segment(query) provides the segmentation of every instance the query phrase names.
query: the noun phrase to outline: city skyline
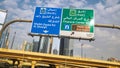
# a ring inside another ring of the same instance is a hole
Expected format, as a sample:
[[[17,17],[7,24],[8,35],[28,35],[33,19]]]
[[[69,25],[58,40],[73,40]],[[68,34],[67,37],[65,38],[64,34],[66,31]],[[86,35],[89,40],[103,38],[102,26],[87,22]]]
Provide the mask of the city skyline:
[[[0,9],[8,10],[8,13],[6,22],[10,21],[14,19],[26,19],[33,20],[34,13],[35,9],[35,7],[39,6],[42,7],[53,7],[68,8],[73,7],[71,8],[88,9],[93,9],[95,12],[95,23],[100,24],[109,24],[120,25],[120,5],[120,1],[118,0],[112,1],[114,0],[64,0],[35,0],[37,1],[31,0],[24,0],[22,1],[18,0],[12,1],[14,0],[1,0],[0,3]],[[86,56],[86,57],[90,58],[94,58],[101,59],[101,57],[105,57],[102,59],[106,59],[110,57],[114,57],[120,59],[119,48],[120,50],[120,30],[115,29],[101,28],[96,28],[95,26],[95,41],[90,41],[92,42],[81,40],[75,40],[74,45],[74,55],[78,57],[82,56],[80,55],[81,51],[80,52],[81,46],[81,44],[85,44],[83,46],[83,52]],[[10,25],[10,31],[11,31],[9,40],[11,40],[13,36],[15,31],[16,31],[16,35],[17,35],[15,39],[16,39],[14,45],[13,49],[14,48],[18,47],[19,48],[23,41],[26,40],[29,42],[32,42],[33,39],[37,40],[39,40],[34,37],[28,36],[27,33],[29,33],[31,29],[31,24],[25,23],[15,23],[17,24]],[[56,38],[54,41],[53,45],[53,49],[59,49],[59,38]],[[11,45],[11,42],[10,43]]]

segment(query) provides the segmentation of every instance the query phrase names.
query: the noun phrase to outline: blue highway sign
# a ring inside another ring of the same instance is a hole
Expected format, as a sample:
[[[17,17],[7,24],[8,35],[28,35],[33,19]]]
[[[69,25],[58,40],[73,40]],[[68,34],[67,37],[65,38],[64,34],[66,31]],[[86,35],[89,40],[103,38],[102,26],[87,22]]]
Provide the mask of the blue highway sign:
[[[60,31],[60,26],[62,10],[61,8],[52,8],[40,7],[36,7],[36,8],[33,21],[32,24],[31,32],[33,33],[44,34],[59,35]]]

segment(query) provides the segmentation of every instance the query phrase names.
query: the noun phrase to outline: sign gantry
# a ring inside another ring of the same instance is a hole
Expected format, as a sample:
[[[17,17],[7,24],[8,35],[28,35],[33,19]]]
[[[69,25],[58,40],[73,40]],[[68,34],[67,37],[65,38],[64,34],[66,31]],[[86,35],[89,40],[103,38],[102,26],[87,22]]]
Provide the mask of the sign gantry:
[[[94,11],[89,9],[74,9],[60,8],[56,8],[40,7],[36,7],[35,13],[32,26],[31,32],[34,33],[40,34],[51,35],[55,35],[68,37],[79,38],[85,38],[90,39],[94,37]]]

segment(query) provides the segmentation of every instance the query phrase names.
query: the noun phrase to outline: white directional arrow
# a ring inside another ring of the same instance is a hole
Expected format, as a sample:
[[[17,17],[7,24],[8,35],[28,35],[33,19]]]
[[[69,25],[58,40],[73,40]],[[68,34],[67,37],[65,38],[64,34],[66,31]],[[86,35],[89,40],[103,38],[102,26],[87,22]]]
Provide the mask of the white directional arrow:
[[[40,18],[41,16],[40,15],[36,15],[35,17]]]
[[[47,30],[43,30],[44,33],[50,32]]]

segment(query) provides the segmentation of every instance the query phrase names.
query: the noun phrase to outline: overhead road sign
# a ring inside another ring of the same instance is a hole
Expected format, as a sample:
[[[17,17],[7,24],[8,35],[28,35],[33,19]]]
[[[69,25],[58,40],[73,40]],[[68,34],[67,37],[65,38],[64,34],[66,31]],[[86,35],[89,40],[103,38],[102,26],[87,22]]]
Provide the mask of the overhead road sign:
[[[83,9],[63,9],[62,16],[61,27],[60,36],[65,36],[79,38],[85,38],[90,39],[94,37],[94,11],[93,10]]]
[[[64,37],[78,38],[91,39],[94,37],[94,11],[89,9],[75,9],[59,8],[52,8],[40,7],[36,7],[36,9],[33,21],[32,26],[31,32],[34,33],[48,35],[55,35],[61,37],[59,36]]]
[[[59,35],[60,29],[61,14],[62,9],[60,8],[52,8],[40,7],[36,7],[34,18],[33,20],[31,32],[34,33],[40,34],[55,35]]]

